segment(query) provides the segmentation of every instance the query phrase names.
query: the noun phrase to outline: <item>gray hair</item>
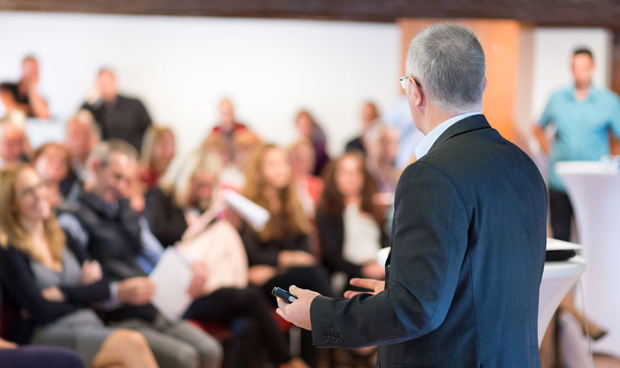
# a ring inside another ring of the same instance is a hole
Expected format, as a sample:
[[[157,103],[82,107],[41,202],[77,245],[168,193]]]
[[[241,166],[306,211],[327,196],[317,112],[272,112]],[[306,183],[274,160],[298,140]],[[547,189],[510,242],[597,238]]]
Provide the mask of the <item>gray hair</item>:
[[[416,78],[429,98],[429,103],[439,110],[448,113],[459,113],[478,109],[482,101],[483,88],[485,79],[485,58],[483,49],[474,33],[462,26],[456,24],[440,23],[427,28],[414,37],[409,46],[406,62],[406,69],[407,75]]]
[[[136,149],[125,141],[117,139],[112,139],[98,143],[89,156],[87,162],[87,166],[89,169],[94,161],[98,161],[101,168],[109,165],[114,154],[121,154],[127,156],[127,158],[133,162],[137,162],[138,158],[138,154]]]

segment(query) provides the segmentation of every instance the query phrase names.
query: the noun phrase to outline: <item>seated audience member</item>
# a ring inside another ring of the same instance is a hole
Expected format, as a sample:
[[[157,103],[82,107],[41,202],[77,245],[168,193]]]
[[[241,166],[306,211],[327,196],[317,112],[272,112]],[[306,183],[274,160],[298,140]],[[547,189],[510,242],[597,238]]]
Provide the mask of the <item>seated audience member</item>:
[[[70,152],[72,169],[79,179],[83,180],[86,162],[91,152],[99,141],[100,135],[93,116],[88,110],[80,109],[66,124],[66,145]]]
[[[225,162],[231,162],[234,158],[234,144],[235,136],[239,133],[248,130],[247,126],[237,121],[236,121],[233,104],[229,99],[222,99],[219,103],[218,109],[219,115],[216,125],[211,131],[207,138],[221,137],[222,139],[224,153],[223,155]]]
[[[372,174],[378,186],[378,192],[394,194],[396,189],[396,185],[398,181],[399,171],[396,166],[396,162],[399,146],[399,133],[397,128],[380,125],[376,125],[368,131],[366,136],[367,158],[366,164],[369,172]]]
[[[20,125],[15,123],[7,116],[0,121],[0,169],[12,163],[19,162],[28,161],[28,142],[25,131],[23,129]]]
[[[58,207],[63,203],[64,199],[68,197],[72,190],[78,190],[74,187],[79,179],[71,169],[70,160],[70,154],[66,146],[58,143],[46,143],[35,151],[33,158],[33,162],[34,166],[48,188],[48,199],[53,209]]]
[[[288,149],[289,159],[291,167],[293,178],[297,186],[297,191],[305,213],[309,218],[314,219],[315,211],[318,202],[323,188],[323,182],[320,178],[313,175],[314,167],[314,154],[312,145],[309,141],[304,139],[292,144]]]
[[[126,330],[116,330],[106,327],[90,306],[107,301],[110,296],[110,286],[102,276],[99,263],[88,261],[83,250],[78,248],[71,238],[63,233],[54,216],[47,198],[47,188],[34,168],[27,164],[19,164],[0,171],[0,207],[14,209],[0,213],[0,226],[6,235],[6,241],[0,248],[0,270],[3,282],[6,287],[14,309],[10,320],[15,324],[11,335],[18,343],[30,343],[63,347],[75,350],[88,367],[107,367],[113,365],[128,367],[156,367],[155,360],[144,338],[137,332]]]
[[[315,158],[315,165],[313,175],[320,176],[324,168],[329,161],[329,157],[327,153],[327,140],[323,130],[308,111],[302,110],[296,115],[295,123],[301,138],[308,139],[311,143],[313,147]]]
[[[296,192],[296,187],[292,181],[291,169],[285,151],[273,145],[264,145],[257,150],[248,165],[246,173],[246,184],[241,194],[270,212],[270,217],[264,228],[258,231],[246,224],[241,231],[250,266],[249,279],[251,284],[262,289],[265,294],[269,295],[273,287],[277,286],[287,290],[292,284],[306,289],[315,290],[323,295],[332,295],[327,272],[319,265],[314,255],[310,253],[309,236],[311,225],[304,213]],[[316,366],[316,351],[311,343],[311,332],[303,330],[302,335],[302,358],[312,366]]]
[[[105,140],[116,139],[121,139],[129,143],[140,152],[143,139],[145,132],[152,122],[149,114],[143,103],[139,99],[127,97],[119,94],[117,88],[114,71],[104,68],[99,71],[98,78],[92,96],[83,104],[82,108],[89,110],[93,115],[98,126],[101,132],[101,139]]]
[[[361,135],[351,140],[346,144],[345,149],[346,152],[359,151],[366,155],[366,149],[364,141],[366,132],[375,125],[379,123],[379,114],[378,110],[376,106],[373,102],[367,102],[362,106],[361,113]]]
[[[222,169],[222,159],[215,153],[197,151],[185,161],[173,185],[151,188],[147,194],[145,215],[154,234],[162,244],[176,244],[181,254],[193,262],[201,262],[207,271],[206,281],[201,298],[196,300],[186,313],[184,317],[206,323],[219,323],[231,329],[233,333],[232,345],[227,351],[227,367],[248,367],[260,347],[267,351],[272,363],[276,365],[285,364],[290,367],[306,367],[300,359],[291,359],[288,347],[271,314],[270,304],[263,293],[252,287],[248,287],[248,271],[247,256],[238,232],[225,219],[215,220],[218,212],[212,210],[221,207],[217,202],[218,177]],[[244,320],[256,328],[244,327]],[[208,218],[195,219],[198,213]],[[194,228],[188,232],[188,224]],[[205,215],[201,213],[210,208]]]
[[[366,168],[364,162],[364,158],[360,152],[345,153],[345,154],[328,166],[325,176],[325,187],[317,210],[316,223],[318,229],[322,252],[322,261],[332,273],[344,273],[348,279],[357,278],[384,279],[385,275],[384,267],[376,262],[378,251],[382,248],[388,246],[388,238],[383,229],[383,215],[375,204],[373,198],[377,192],[374,180]],[[341,280],[338,290],[343,292],[349,281]]]
[[[39,75],[39,67],[37,59],[33,56],[29,55],[24,58],[22,62],[22,75],[20,80],[16,83],[4,83],[0,84],[0,98],[7,111],[18,110],[22,112],[29,117],[34,117],[44,119],[50,119],[47,102],[41,97],[38,91]]]
[[[59,218],[60,223],[72,236],[81,247],[86,250],[100,263],[105,275],[114,282],[135,279],[141,280],[147,276],[161,258],[164,249],[150,231],[146,220],[138,215],[131,207],[128,199],[124,197],[137,166],[137,152],[131,145],[119,140],[99,143],[89,157],[84,187],[77,196],[74,202],[67,204]],[[188,322],[169,321],[150,304],[139,307],[121,306],[106,313],[106,318],[115,326],[139,331],[144,335],[161,367],[197,367],[210,368],[219,367],[221,359],[221,348],[216,340]],[[194,267],[194,275],[189,292],[191,296],[196,295],[204,282],[204,276]],[[148,303],[154,294],[141,291]]]
[[[220,184],[222,188],[231,189],[237,192],[241,191],[241,190],[245,184],[245,175],[244,171],[248,161],[251,157],[253,153],[262,143],[261,139],[251,131],[247,130],[243,130],[236,134],[233,143],[233,148],[234,152],[233,161],[226,164],[219,178]]]
[[[150,188],[156,187],[160,178],[164,175],[175,155],[175,138],[172,129],[162,126],[152,125],[147,130],[143,141],[141,155],[141,168],[140,179]]]
[[[38,368],[44,366],[47,368],[85,368],[83,363],[78,354],[71,350],[66,348],[49,347],[41,346],[29,346],[19,347],[14,343],[0,338],[0,366],[4,367],[19,368]],[[0,288],[0,315],[2,315],[2,291]]]

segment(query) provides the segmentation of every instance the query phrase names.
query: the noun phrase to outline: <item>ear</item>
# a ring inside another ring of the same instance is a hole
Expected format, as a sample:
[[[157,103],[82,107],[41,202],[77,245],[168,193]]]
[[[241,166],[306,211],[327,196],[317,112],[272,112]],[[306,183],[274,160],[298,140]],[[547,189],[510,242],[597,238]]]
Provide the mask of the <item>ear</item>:
[[[487,80],[486,75],[484,80],[483,87],[483,94],[486,90],[488,85],[488,78]]]
[[[421,106],[426,103],[425,99],[425,95],[424,90],[412,79],[414,78],[409,78],[409,87],[407,91],[408,94],[410,94],[410,102],[415,106]]]

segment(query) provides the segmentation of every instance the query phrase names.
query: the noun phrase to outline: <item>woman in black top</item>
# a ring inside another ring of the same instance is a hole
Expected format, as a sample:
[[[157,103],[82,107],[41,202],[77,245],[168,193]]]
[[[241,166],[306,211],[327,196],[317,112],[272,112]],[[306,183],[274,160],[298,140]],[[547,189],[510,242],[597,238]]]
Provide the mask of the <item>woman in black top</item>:
[[[0,226],[6,240],[0,248],[0,272],[13,313],[12,319],[15,324],[11,338],[20,343],[34,342],[40,344],[68,347],[75,350],[87,366],[100,367],[115,365],[126,367],[157,367],[154,358],[143,336],[133,331],[115,330],[105,327],[90,307],[95,304],[107,301],[110,297],[109,283],[102,277],[100,268],[97,263],[88,261],[84,254],[58,226],[47,198],[48,192],[40,177],[32,166],[23,164],[0,171],[0,208],[11,209],[0,212]]]
[[[389,245],[387,236],[382,229],[384,221],[380,210],[374,203],[373,199],[377,192],[377,187],[373,178],[366,168],[362,154],[355,152],[346,153],[337,160],[331,163],[326,170],[324,191],[318,205],[316,221],[321,245],[322,261],[329,269],[332,274],[339,273],[344,273],[348,279],[357,278],[383,279],[385,275],[384,267],[376,262],[378,250]],[[343,288],[349,282],[339,285]]]
[[[68,349],[37,346],[18,347],[16,344],[0,338],[0,366],[4,367],[21,368],[38,368],[45,365],[48,368],[85,368],[79,356],[74,352]],[[0,315],[2,315],[2,291],[0,288]]]

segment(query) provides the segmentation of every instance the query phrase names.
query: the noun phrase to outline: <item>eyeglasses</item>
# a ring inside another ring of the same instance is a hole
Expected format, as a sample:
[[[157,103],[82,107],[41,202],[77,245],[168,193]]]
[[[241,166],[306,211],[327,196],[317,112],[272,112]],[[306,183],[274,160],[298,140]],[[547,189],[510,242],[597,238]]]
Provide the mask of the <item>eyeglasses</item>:
[[[400,84],[403,89],[407,90],[407,86],[409,78],[413,79],[414,82],[420,87],[422,87],[422,85],[418,82],[416,78],[409,76],[404,76],[400,78],[399,79]]]

